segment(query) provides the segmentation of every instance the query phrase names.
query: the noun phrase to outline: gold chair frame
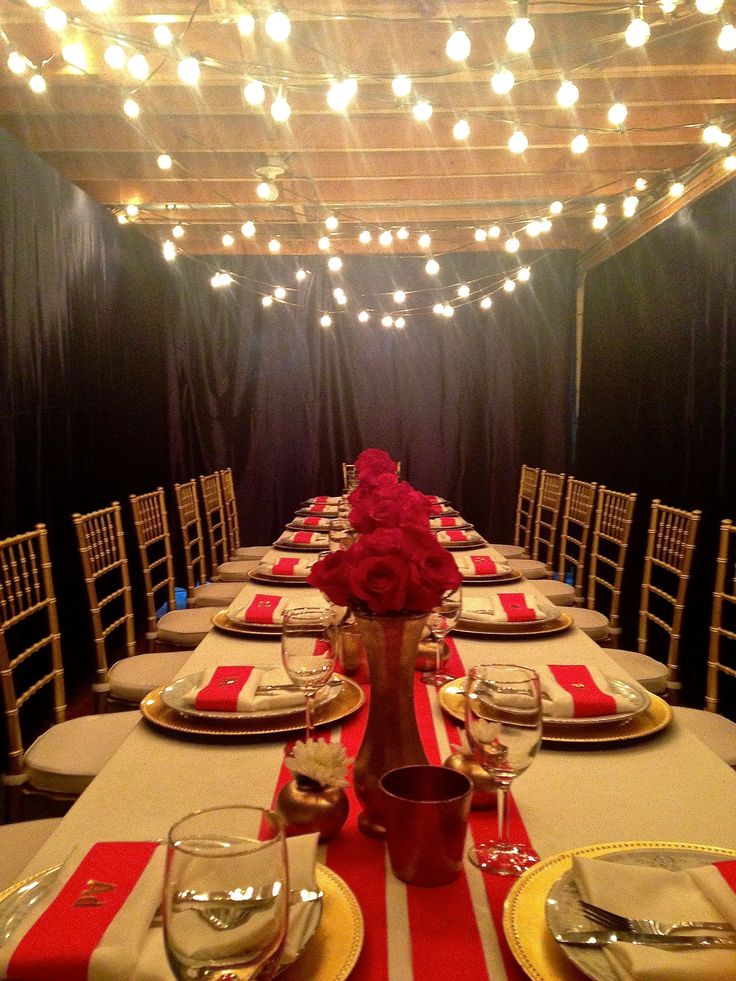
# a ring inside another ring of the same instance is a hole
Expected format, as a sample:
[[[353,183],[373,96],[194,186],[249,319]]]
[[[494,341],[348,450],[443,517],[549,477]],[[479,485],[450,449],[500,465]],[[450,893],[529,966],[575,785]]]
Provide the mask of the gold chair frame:
[[[171,544],[164,490],[160,487],[154,491],[139,495],[129,495],[137,544],[141,561],[145,590],[147,623],[146,638],[150,650],[154,651],[157,637],[157,621],[156,612],[162,602],[156,598],[162,595],[169,611],[176,610],[175,583]]]
[[[185,483],[174,485],[174,490],[185,561],[187,600],[191,606],[195,588],[207,582],[206,552],[196,485],[196,481],[192,479]]]
[[[536,561],[543,561],[549,574],[554,567],[554,557],[560,514],[561,504],[565,486],[566,475],[553,473],[542,470],[539,482],[539,490],[535,513],[532,558]]]
[[[218,581],[217,569],[220,565],[230,559],[228,532],[220,478],[217,472],[199,477],[199,484],[202,497],[203,507],[210,559],[210,567],[212,571],[212,581]]]
[[[628,494],[611,490],[601,484],[598,493],[588,575],[587,608],[592,610],[598,607],[599,591],[610,594],[608,608],[609,636],[605,644],[615,648],[619,646],[621,629],[619,625],[622,583],[637,496],[636,492]]]
[[[563,514],[558,562],[558,579],[565,583],[569,567],[574,568],[575,603],[582,606],[585,596],[585,570],[596,498],[597,484],[581,481],[571,477],[568,481]]]
[[[736,563],[733,550],[736,545],[736,527],[729,518],[721,522],[712,612],[708,660],[707,687],[705,706],[707,711],[718,713],[719,684],[722,674],[736,679],[736,670],[728,665],[721,663],[723,641],[736,641],[736,632],[725,626],[723,622],[724,605],[736,610]]]
[[[514,538],[514,544],[525,549],[525,554],[530,554],[534,532],[535,509],[541,469],[529,467],[522,464],[515,519]]]
[[[229,554],[226,559],[237,560],[237,552],[241,545],[239,522],[232,472],[230,467],[217,472],[220,484]]]

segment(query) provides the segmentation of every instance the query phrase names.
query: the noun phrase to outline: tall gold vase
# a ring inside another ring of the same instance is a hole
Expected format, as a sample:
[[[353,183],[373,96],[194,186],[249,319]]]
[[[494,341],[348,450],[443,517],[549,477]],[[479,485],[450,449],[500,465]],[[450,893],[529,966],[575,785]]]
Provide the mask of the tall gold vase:
[[[363,640],[371,683],[369,714],[363,740],[353,768],[353,776],[356,795],[363,806],[359,819],[360,830],[370,836],[382,838],[385,834],[382,797],[378,782],[384,773],[396,767],[428,763],[421,741],[415,715],[413,693],[415,665],[418,645],[426,620],[426,614],[407,616],[375,616],[354,612],[355,620]]]

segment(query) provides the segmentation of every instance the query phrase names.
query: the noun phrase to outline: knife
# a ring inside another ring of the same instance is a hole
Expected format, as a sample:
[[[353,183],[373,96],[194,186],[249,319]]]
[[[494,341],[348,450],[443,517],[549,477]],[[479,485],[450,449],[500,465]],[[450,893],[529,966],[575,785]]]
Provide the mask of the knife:
[[[556,940],[562,944],[590,947],[597,947],[620,943],[674,947],[705,948],[717,947],[728,948],[736,948],[736,933],[724,933],[717,936],[689,934],[667,935],[654,934],[622,930],[616,931],[599,930],[601,931],[564,931],[554,934]]]
[[[262,685],[256,688],[256,694],[264,694],[282,692],[305,692],[305,687],[295,684],[283,683],[285,684],[270,684]],[[335,687],[342,685],[342,680],[337,678],[328,681],[324,687]]]

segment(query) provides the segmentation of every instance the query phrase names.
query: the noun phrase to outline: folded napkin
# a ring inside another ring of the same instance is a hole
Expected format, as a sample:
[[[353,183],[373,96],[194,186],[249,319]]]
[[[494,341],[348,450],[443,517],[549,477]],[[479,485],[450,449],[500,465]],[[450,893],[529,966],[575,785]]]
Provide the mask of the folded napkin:
[[[302,531],[284,531],[278,539],[276,544],[312,545],[328,547],[329,541],[327,534],[306,530]]]
[[[329,530],[333,517],[306,516],[308,517],[294,517],[292,524],[308,530]]]
[[[674,872],[666,869],[622,864],[575,857],[573,861],[573,874],[582,898],[616,913],[633,918],[653,918],[672,922],[678,920],[728,921],[736,927],[736,862],[723,862],[684,871]],[[629,981],[722,981],[736,977],[736,949],[673,949],[619,943],[605,948],[606,956],[619,978]]]
[[[337,505],[332,505],[324,503],[309,504],[304,510],[308,511],[310,514],[337,515]]]
[[[553,718],[582,718],[616,714],[630,711],[630,701],[612,688],[609,681],[598,668],[579,665],[543,665],[536,668],[540,680],[544,715]]]
[[[264,573],[270,575],[286,576],[297,578],[306,578],[316,560],[312,558],[283,557],[276,560],[270,561],[261,561],[256,570],[256,573]]]
[[[476,540],[478,536],[475,532],[469,532],[464,530],[450,529],[437,532],[437,539],[440,544],[450,544],[467,542]]]
[[[461,619],[465,620],[492,623],[531,622],[556,618],[559,613],[559,609],[542,596],[529,592],[500,592],[486,597],[464,597]]]
[[[231,605],[226,612],[227,619],[234,623],[252,625],[278,625],[282,623],[284,610],[288,604],[286,597],[276,594],[258,592],[244,605]]]
[[[186,705],[200,710],[226,712],[254,712],[266,709],[298,708],[304,705],[304,694],[299,691],[277,691],[269,694],[257,692],[257,687],[271,685],[293,685],[292,680],[283,667],[265,668],[221,665],[204,669],[196,686],[182,696],[182,700]],[[322,688],[315,696],[317,703],[328,695],[329,688]]]
[[[440,517],[430,517],[430,527],[434,529],[458,528],[456,527],[468,524],[462,516],[442,516]]]
[[[313,504],[325,504],[333,506],[336,506],[340,504],[341,498],[337,496],[331,496],[321,495],[309,499],[308,503]]]
[[[455,557],[455,561],[458,568],[464,578],[471,578],[479,576],[487,576],[508,574],[512,572],[511,567],[501,562],[497,562],[491,555],[460,555]]]
[[[133,975],[152,919],[160,901],[165,850],[154,842],[100,842],[91,847],[76,847],[64,864],[50,893],[33,906],[20,928],[0,950],[0,978],[11,981],[128,981]]]

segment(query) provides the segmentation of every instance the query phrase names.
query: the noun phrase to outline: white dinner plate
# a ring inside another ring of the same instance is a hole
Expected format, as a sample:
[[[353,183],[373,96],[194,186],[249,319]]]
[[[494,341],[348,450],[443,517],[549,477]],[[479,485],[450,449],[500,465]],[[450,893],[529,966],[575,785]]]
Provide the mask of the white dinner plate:
[[[479,533],[475,532],[468,536],[468,540],[455,542],[438,542],[445,548],[451,551],[456,550],[462,550],[475,549],[487,545],[485,539]],[[431,529],[434,534],[443,531],[452,531],[456,530],[460,531],[464,529]]]
[[[201,673],[196,673],[176,680],[162,689],[160,694],[161,700],[165,705],[184,715],[202,719],[223,720],[252,720],[290,715],[304,711],[304,705],[297,705],[269,710],[265,708],[257,711],[239,712],[199,710],[184,701],[184,696],[199,684]],[[316,693],[315,704],[322,705],[336,697],[341,689],[341,685],[328,685]],[[264,673],[264,684],[267,684],[267,674]]]
[[[650,696],[641,686],[616,678],[606,676],[606,680],[617,695],[626,699],[629,704],[629,711],[599,716],[575,718],[556,718],[544,714],[544,726],[564,727],[575,726],[586,726],[619,722],[623,723],[646,709],[650,702]]]
[[[305,543],[295,542],[287,538],[280,537],[273,543],[273,547],[279,550],[295,551],[316,552],[325,551],[329,549],[329,535],[320,531],[313,533],[319,536],[318,541]]]

